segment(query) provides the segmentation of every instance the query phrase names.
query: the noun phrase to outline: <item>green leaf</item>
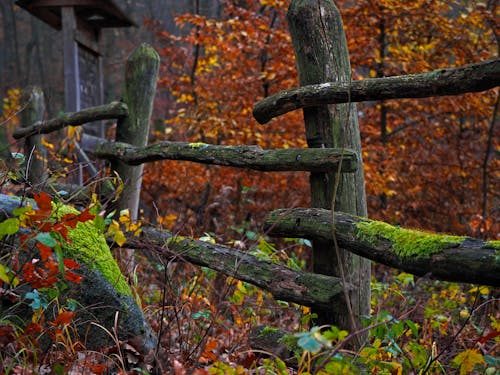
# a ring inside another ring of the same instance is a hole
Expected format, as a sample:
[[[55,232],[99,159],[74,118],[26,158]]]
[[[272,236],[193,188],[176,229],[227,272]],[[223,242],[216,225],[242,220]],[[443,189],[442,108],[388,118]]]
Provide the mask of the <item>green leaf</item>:
[[[0,280],[7,284],[11,284],[14,287],[18,285],[19,281],[19,280],[13,273],[10,268],[0,263]]]
[[[494,357],[490,355],[485,355],[484,358],[485,362],[489,365],[491,366],[500,367],[500,358]]]
[[[303,349],[314,354],[319,352],[322,348],[322,344],[315,339],[312,335],[308,334],[308,335],[302,337],[298,340],[297,344]]]
[[[14,208],[13,213],[14,216],[18,217],[33,209],[31,206],[26,206],[28,207],[20,207]]]
[[[415,337],[418,337],[418,328],[414,322],[408,319],[403,321],[405,322],[405,324],[409,327],[412,333]]]
[[[36,237],[35,238],[36,240],[44,245],[49,247],[54,248],[57,244],[56,240],[48,233],[42,232],[43,233],[38,233]]]
[[[203,311],[199,311],[191,315],[192,319],[196,320],[202,318],[209,319],[211,315],[211,311],[207,310],[201,310]]]
[[[19,230],[19,220],[16,218],[10,218],[8,219],[7,219],[1,223],[0,224],[0,239],[7,235],[11,235],[17,233]]]

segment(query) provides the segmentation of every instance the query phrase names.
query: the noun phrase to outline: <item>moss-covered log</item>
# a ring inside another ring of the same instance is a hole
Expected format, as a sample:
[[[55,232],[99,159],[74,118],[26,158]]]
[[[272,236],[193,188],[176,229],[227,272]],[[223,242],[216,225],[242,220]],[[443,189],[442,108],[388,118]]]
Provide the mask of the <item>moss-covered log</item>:
[[[254,105],[253,114],[258,123],[265,124],[273,118],[291,111],[301,108],[320,105],[402,98],[419,98],[462,94],[470,92],[478,92],[487,90],[500,85],[500,58],[457,68],[441,69],[426,73],[370,79],[348,82],[332,82],[310,85],[283,91],[275,95],[266,98]]]
[[[436,279],[496,286],[500,286],[500,241],[487,241],[466,237],[432,233],[395,227],[383,222],[375,221],[339,212],[335,214],[334,230],[339,246],[361,256],[375,261],[419,276],[428,275]],[[270,235],[328,240],[332,238],[331,211],[322,209],[297,208],[288,210],[284,209],[273,211],[265,222],[265,228]]]
[[[320,149],[292,149],[264,150],[258,146],[230,146],[212,145],[204,143],[172,142],[162,142],[141,148],[122,143],[116,143],[100,144],[93,153],[98,157],[119,160],[130,165],[134,165],[161,160],[183,160],[201,163],[246,168],[264,171],[310,171],[314,172],[329,171],[338,167],[338,163],[342,160],[342,172],[354,172],[357,168],[357,160],[356,153],[352,151],[326,148]]]
[[[128,114],[128,109],[125,103],[115,101],[104,105],[84,109],[78,112],[70,113],[66,113],[50,120],[44,121],[39,121],[31,125],[18,129],[13,133],[13,137],[17,139],[38,134],[47,134],[68,126],[76,126],[95,121],[110,119],[118,119],[126,117]]]
[[[332,298],[342,293],[343,287],[339,278],[295,270],[280,264],[260,259],[252,255],[226,246],[195,240],[189,238],[172,236],[169,232],[159,230],[152,228],[144,228],[142,236],[138,238],[130,237],[124,247],[147,249],[153,247],[158,250],[159,255],[168,260],[175,258],[183,259],[191,263],[210,268],[224,274],[255,285],[273,294],[276,299],[297,303],[303,305],[322,308],[330,307]]]

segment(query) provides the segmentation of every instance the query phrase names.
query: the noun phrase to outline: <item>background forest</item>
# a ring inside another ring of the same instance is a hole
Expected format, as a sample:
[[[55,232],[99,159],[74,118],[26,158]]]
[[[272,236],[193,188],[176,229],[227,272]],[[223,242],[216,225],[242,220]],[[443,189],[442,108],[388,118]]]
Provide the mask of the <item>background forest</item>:
[[[139,27],[105,31],[103,38],[105,103],[120,97],[124,60],[142,41],[154,45],[162,59],[150,142],[162,140],[200,142],[226,145],[253,144],[268,148],[307,147],[301,110],[277,118],[264,127],[252,118],[252,106],[262,98],[298,85],[295,59],[286,20],[287,0],[194,0],[152,1],[116,1]],[[396,225],[500,241],[500,150],[499,95],[497,89],[480,93],[446,97],[365,102],[357,105],[362,141],[369,217]],[[416,373],[423,368],[429,373],[447,373],[451,371],[489,373],[500,372],[498,290],[432,281],[374,265],[372,324],[389,316],[395,321],[372,330],[372,344],[360,353],[373,373]],[[255,355],[246,354],[248,330],[257,325],[271,323],[294,331],[303,330],[325,351],[343,340],[342,334],[315,335],[308,308],[277,303],[257,288],[187,265],[178,266],[174,279],[165,280],[161,272],[151,272],[152,264],[139,262],[134,278],[151,280],[133,284],[155,328],[161,332],[161,319],[173,322],[161,339],[176,374],[211,364],[210,373],[244,373],[250,368],[277,373],[289,372],[276,356],[257,363]],[[140,219],[182,235],[190,235],[236,246],[303,267],[308,259],[308,241],[299,240],[276,243],[260,230],[264,218],[272,208],[309,206],[309,174],[301,172],[261,173],[250,171],[163,160],[145,166]],[[499,9],[496,1],[440,0],[395,1],[387,0],[335,1],[342,14],[349,46],[353,80],[419,73],[498,58],[500,46]],[[11,133],[18,123],[10,117],[19,107],[18,89],[35,83],[45,90],[48,118],[64,110],[61,35],[14,4],[13,0],[0,1],[0,97],[4,98],[0,120]],[[54,157],[60,150],[54,149],[53,173],[63,177],[71,174],[77,159],[65,150],[66,159]],[[297,364],[300,372],[312,371],[314,352],[303,340]],[[159,313],[164,291],[177,307]],[[413,306],[410,313],[403,309],[403,305]],[[69,132],[66,139],[79,135]],[[58,146],[49,136],[46,141]]]

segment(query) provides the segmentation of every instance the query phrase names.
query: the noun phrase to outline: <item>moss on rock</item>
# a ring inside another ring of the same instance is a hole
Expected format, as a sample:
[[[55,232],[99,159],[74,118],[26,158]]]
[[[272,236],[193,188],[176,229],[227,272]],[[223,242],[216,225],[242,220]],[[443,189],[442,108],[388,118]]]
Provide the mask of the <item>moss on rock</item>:
[[[357,224],[357,236],[360,240],[365,241],[371,244],[376,244],[380,237],[389,240],[392,244],[393,251],[400,257],[417,257],[424,258],[441,251],[446,248],[460,245],[467,237],[438,234],[396,227],[386,223],[377,221],[362,221]]]
[[[113,286],[119,295],[131,295],[132,293],[128,284],[111,252],[104,236],[95,225],[93,221],[88,221],[84,222],[79,222],[74,229],[68,228],[68,237],[71,242],[64,245],[63,250],[67,255],[76,260],[85,263],[90,269],[99,271]],[[68,213],[78,214],[79,212],[74,207],[58,205],[54,211],[57,217],[61,217]]]

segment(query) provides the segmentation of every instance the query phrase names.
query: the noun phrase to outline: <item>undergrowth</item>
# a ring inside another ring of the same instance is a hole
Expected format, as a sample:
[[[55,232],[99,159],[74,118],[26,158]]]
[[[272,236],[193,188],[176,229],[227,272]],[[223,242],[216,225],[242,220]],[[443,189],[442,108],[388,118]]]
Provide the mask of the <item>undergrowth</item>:
[[[71,240],[67,233],[80,222],[91,221],[116,244],[118,254],[126,239],[126,231],[137,235],[141,226],[131,222],[127,212],[122,212],[118,220],[95,198],[75,212],[62,215],[54,213],[54,205],[61,196],[38,193],[30,203],[22,194],[13,216],[0,222],[1,255],[0,260],[0,374],[141,374],[172,373],[177,375],[188,374],[443,374],[457,373],[498,374],[500,370],[500,327],[499,290],[486,287],[435,281],[374,265],[372,284],[371,315],[365,319],[363,331],[370,330],[370,340],[355,352],[349,344],[359,332],[350,332],[331,326],[316,326],[314,313],[309,308],[273,299],[270,294],[256,287],[208,269],[186,263],[181,256],[168,257],[154,249],[145,248],[135,253],[134,266],[127,274],[132,293],[146,316],[158,340],[154,361],[147,362],[134,341],[120,341],[117,323],[112,327],[99,326],[111,339],[112,345],[94,350],[88,349],[91,338],[78,336],[75,318],[78,312],[87,308],[74,299],[63,297],[63,292],[76,286],[81,280],[78,262],[65,256],[63,249]],[[263,234],[245,225],[231,229],[225,240],[207,232],[201,240],[226,244],[264,259],[284,263],[293,268],[303,269],[309,260],[311,249],[308,240],[287,239],[276,244]],[[11,170],[2,174],[2,191],[23,193],[23,176]],[[30,319],[21,320],[21,312]],[[149,366],[138,366],[145,361]]]

